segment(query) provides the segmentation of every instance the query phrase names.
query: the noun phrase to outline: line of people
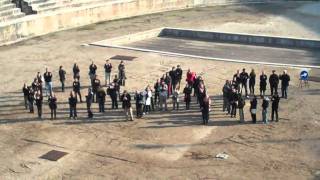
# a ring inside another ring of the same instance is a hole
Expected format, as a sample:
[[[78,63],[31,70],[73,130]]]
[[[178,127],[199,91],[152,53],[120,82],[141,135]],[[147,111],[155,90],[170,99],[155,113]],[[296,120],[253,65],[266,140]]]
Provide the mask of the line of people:
[[[223,95],[223,112],[227,111],[227,114],[230,114],[232,118],[236,117],[237,108],[239,111],[239,115],[240,119],[239,122],[244,123],[244,113],[243,109],[245,106],[245,99],[250,97],[247,90],[249,84],[250,95],[252,96],[250,103],[250,111],[253,123],[256,123],[257,103],[258,105],[257,97],[254,90],[255,90],[256,76],[254,69],[253,68],[249,75],[244,68],[241,73],[238,69],[232,80],[226,80],[226,81],[222,89]],[[290,81],[290,77],[285,69],[281,75],[277,75],[275,70],[272,70],[272,74],[269,76],[270,92],[270,98],[265,94],[267,83],[268,77],[263,70],[260,76],[260,95],[263,100],[261,107],[262,107],[262,120],[264,123],[268,123],[268,110],[271,97],[272,106],[271,121],[278,120],[278,111],[279,107],[280,97],[278,93],[278,85],[281,80],[281,88],[282,98],[287,98],[287,93]],[[244,93],[242,92],[244,88]]]

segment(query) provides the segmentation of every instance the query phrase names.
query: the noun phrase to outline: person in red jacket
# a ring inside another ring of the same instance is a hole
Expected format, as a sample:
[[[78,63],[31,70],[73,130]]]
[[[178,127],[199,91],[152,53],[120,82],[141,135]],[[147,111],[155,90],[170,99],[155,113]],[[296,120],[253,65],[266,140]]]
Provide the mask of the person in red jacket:
[[[196,73],[191,71],[189,68],[187,72],[187,76],[186,80],[189,85],[193,86],[194,80],[195,82],[196,74]]]

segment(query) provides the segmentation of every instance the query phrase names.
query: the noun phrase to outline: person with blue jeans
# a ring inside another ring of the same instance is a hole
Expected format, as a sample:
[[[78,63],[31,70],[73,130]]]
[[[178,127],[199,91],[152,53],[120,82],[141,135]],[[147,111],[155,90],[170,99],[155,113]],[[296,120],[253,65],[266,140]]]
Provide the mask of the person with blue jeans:
[[[48,68],[46,68],[46,70],[43,77],[44,77],[45,83],[46,92],[46,96],[50,95],[52,92],[52,87],[53,89],[52,84],[52,73],[48,71]]]
[[[268,124],[268,113],[269,101],[270,101],[268,97],[264,97],[263,99],[262,106],[262,120],[264,124]]]

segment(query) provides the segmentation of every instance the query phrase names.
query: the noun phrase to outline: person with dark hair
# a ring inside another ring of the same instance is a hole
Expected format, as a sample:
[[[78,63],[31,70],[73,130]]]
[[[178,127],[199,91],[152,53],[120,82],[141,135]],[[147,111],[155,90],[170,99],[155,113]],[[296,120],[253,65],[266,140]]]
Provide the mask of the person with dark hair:
[[[240,123],[244,123],[245,122],[244,119],[244,113],[243,109],[245,105],[245,100],[241,94],[239,96],[238,102],[239,116],[240,120],[239,121]]]
[[[252,100],[250,102],[250,111],[252,119],[252,123],[256,123],[256,119],[257,105],[257,97],[254,95]]]
[[[98,87],[97,94],[97,100],[99,104],[99,112],[105,112],[105,108],[104,107],[106,94],[104,89],[101,87],[99,89]]]
[[[203,123],[205,125],[207,125],[209,120],[209,114],[210,110],[211,100],[209,96],[210,95],[205,94],[202,101],[203,103],[202,107],[201,108]]]
[[[130,121],[133,121],[133,118],[131,104],[131,97],[129,93],[128,94],[126,90],[125,89],[123,93],[120,98],[120,99],[122,102],[122,106],[126,115],[126,119],[129,120],[130,118]]]
[[[273,93],[279,93],[277,92],[278,88],[279,81],[279,77],[275,72],[277,71],[273,70],[272,69],[272,74],[270,75],[269,80],[270,86],[271,96],[275,94]]]
[[[97,66],[95,65],[93,61],[92,61],[91,65],[89,67],[89,73],[88,73],[90,78],[91,84],[93,87],[93,82],[96,77]]]
[[[88,89],[88,93],[86,97],[85,95],[86,99],[86,103],[88,115],[88,118],[93,118],[93,114],[91,110],[91,106],[93,101],[93,94],[92,89],[90,86]]]
[[[279,119],[278,116],[278,110],[279,106],[280,98],[278,94],[279,93],[275,93],[272,97],[271,102],[272,100],[272,110],[271,117],[271,121],[274,121],[274,115],[277,123]]]
[[[118,96],[117,95],[116,82],[112,82],[109,86],[107,90],[107,95],[108,93],[110,97],[112,102],[112,109],[118,109],[118,105],[117,98]]]
[[[60,78],[62,92],[64,92],[65,86],[65,82],[66,76],[65,78],[66,73],[65,69],[64,71],[62,64],[59,68],[59,80]]]
[[[268,113],[269,103],[270,99],[267,97],[263,97],[262,108],[262,120],[264,124],[268,124]]]
[[[29,90],[26,84],[24,82],[24,85],[22,89],[22,90],[24,97],[24,101],[25,109],[28,109],[28,102]]]
[[[249,76],[244,67],[243,70],[240,74],[241,88],[241,95],[242,93],[243,87],[245,90],[245,96],[248,97],[247,82],[249,78]]]
[[[286,70],[284,70],[282,75],[280,76],[281,84],[281,88],[282,96],[280,97],[287,99],[287,92],[289,85],[290,80],[290,76],[288,75]]]
[[[77,99],[73,91],[71,91],[70,94],[69,101],[68,99],[70,110],[70,114],[69,118],[77,119]]]
[[[237,90],[233,88],[230,96],[231,112],[231,118],[234,117],[236,117],[236,113],[237,105],[238,97]]]
[[[51,111],[51,120],[54,119],[56,119],[56,115],[57,103],[57,99],[54,93],[51,93],[51,94],[48,99],[49,105],[49,107]]]
[[[141,92],[136,91],[134,99],[136,100],[136,114],[137,118],[142,118],[143,116],[143,110],[144,100],[143,93]]]
[[[160,105],[160,111],[167,111],[167,103],[168,91],[168,87],[165,82],[162,82],[160,89],[159,101]],[[165,106],[164,110],[163,107],[163,106]]]
[[[260,95],[261,97],[265,96],[265,94],[267,83],[267,76],[263,70],[262,73],[260,76]]]
[[[175,66],[174,68],[173,66],[171,71],[169,71],[169,75],[171,80],[171,85],[170,89],[171,87],[170,92],[174,93],[172,92],[175,90],[176,84],[177,83],[176,80],[176,71]]]
[[[230,80],[226,80],[225,84],[222,89],[223,95],[223,109],[222,109],[224,113],[227,109],[227,114],[230,114],[230,110],[229,97],[231,95],[232,89],[231,85],[229,81]]]
[[[177,67],[175,71],[176,76],[175,74],[176,80],[176,86],[177,84],[179,89],[180,89],[181,79],[182,79],[183,71],[180,66],[181,65],[177,65]]]
[[[179,110],[179,106],[180,98],[179,100],[180,92],[178,86],[174,91],[172,97],[173,106],[173,110]]]
[[[41,96],[41,92],[39,91],[37,91],[35,95],[36,107],[37,105],[38,118],[41,119],[42,117],[42,111],[43,97]]]
[[[34,89],[34,91],[40,90],[41,95],[43,96],[43,83],[44,79],[40,72],[37,72],[36,80],[35,80],[37,83],[37,90]]]
[[[125,86],[126,75],[125,70],[125,65],[123,59],[118,66],[118,70],[119,84],[121,86]]]
[[[76,64],[78,63],[74,63],[73,70],[73,79],[78,79],[80,82],[80,69],[78,65]]]
[[[28,92],[29,90],[28,95],[28,103],[30,104],[28,104],[30,112],[30,113],[34,113],[34,106],[35,94],[34,94],[35,92],[31,86],[28,86]]]
[[[161,84],[159,79],[158,79],[154,86],[154,92],[155,90],[154,97],[154,103],[158,108],[159,104],[159,97]]]
[[[204,82],[201,76],[200,76],[196,79],[198,79],[198,83],[196,84],[198,84],[197,91],[197,96],[199,103],[200,108],[201,108],[203,104],[202,105],[204,97],[206,94],[206,88],[204,84]]]
[[[183,91],[184,95],[184,100],[186,104],[186,110],[189,110],[190,109],[191,95],[192,91],[192,87],[191,85],[187,83]]]
[[[46,68],[46,70],[43,76],[45,81],[46,92],[46,96],[48,96],[49,93],[49,96],[52,92],[53,87],[52,86],[52,73],[48,71],[48,68]]]
[[[256,76],[254,69],[252,69],[249,75],[249,86],[250,94],[253,95],[255,94],[255,90]]]
[[[240,70],[237,70],[236,74],[234,74],[233,79],[234,86],[238,93],[239,92],[240,92],[241,76],[240,78]]]
[[[169,98],[172,93],[172,80],[168,72],[167,72],[165,76],[165,77],[164,81],[167,86],[167,100]]]
[[[109,59],[107,59],[105,65],[104,64],[105,74],[105,84],[106,86],[111,83],[111,77],[112,65],[109,61]]]
[[[78,79],[74,79],[73,86],[73,90],[75,94],[77,99],[78,99],[78,95],[79,97],[79,99],[82,104],[82,98],[81,93],[80,89],[81,91],[81,86],[79,80]]]
[[[150,86],[148,85],[145,90],[144,93],[145,103],[144,110],[144,114],[149,114],[151,110],[151,104],[152,92]]]
[[[97,75],[95,75],[94,79],[93,77],[92,85],[92,89],[94,94],[93,97],[93,103],[95,100],[94,101],[95,98],[96,96],[96,103],[98,101],[97,98],[97,92],[100,86],[101,86],[100,81],[101,80],[99,80]]]

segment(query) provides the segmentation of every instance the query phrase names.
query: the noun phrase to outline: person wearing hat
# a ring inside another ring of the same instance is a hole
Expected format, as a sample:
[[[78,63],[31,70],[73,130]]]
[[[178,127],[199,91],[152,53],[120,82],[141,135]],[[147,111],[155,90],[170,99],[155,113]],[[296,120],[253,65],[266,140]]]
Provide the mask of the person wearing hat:
[[[122,102],[122,106],[124,110],[126,117],[127,120],[130,119],[130,121],[133,121],[132,109],[131,104],[131,97],[129,93],[125,90],[124,90],[122,95],[121,95],[120,99]]]
[[[279,81],[279,77],[275,72],[277,71],[273,70],[272,69],[272,73],[269,78],[270,87],[271,95],[272,96],[275,94],[273,93],[277,93]]]
[[[286,70],[284,70],[282,75],[281,75],[279,79],[281,80],[281,88],[282,96],[280,97],[287,99],[287,92],[290,80],[290,76],[288,75]]]
[[[262,120],[264,124],[268,124],[268,113],[269,103],[270,99],[269,98],[265,96],[263,99],[262,106]]]

